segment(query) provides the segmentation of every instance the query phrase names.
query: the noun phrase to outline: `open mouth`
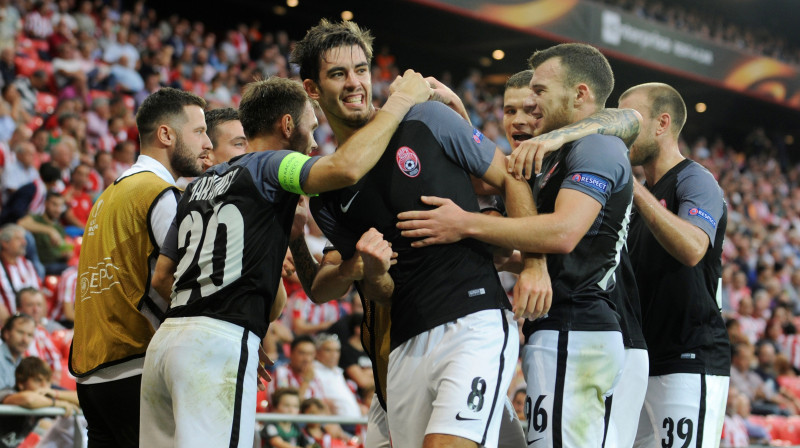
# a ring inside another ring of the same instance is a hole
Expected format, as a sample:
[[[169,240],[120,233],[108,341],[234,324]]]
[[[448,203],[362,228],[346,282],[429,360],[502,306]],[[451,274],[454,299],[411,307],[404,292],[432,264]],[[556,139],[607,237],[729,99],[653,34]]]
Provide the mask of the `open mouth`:
[[[349,96],[343,99],[343,103],[346,105],[353,106],[358,106],[362,104],[363,103],[364,95],[362,94],[360,95],[355,95]]]
[[[521,142],[532,138],[532,135],[527,133],[516,133],[518,134],[513,134],[512,137],[514,141]]]

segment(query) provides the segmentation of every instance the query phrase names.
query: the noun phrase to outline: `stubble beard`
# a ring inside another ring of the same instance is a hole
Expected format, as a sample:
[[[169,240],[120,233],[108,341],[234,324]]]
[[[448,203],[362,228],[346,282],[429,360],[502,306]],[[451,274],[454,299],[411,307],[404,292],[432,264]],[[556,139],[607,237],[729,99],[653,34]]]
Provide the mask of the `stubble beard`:
[[[179,134],[176,134],[176,143],[175,148],[170,159],[170,163],[173,170],[179,175],[183,177],[195,177],[201,175],[203,172],[202,165],[199,157],[194,156]]]

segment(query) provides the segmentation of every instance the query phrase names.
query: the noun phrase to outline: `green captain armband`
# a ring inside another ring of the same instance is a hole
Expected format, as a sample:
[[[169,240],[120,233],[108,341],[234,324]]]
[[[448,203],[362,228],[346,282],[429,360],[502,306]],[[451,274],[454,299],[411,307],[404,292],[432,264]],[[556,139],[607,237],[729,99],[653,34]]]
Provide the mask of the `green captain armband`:
[[[301,172],[304,165],[311,157],[298,153],[292,153],[283,158],[280,164],[278,172],[278,177],[281,187],[287,191],[297,194],[306,195],[302,188],[300,181]]]

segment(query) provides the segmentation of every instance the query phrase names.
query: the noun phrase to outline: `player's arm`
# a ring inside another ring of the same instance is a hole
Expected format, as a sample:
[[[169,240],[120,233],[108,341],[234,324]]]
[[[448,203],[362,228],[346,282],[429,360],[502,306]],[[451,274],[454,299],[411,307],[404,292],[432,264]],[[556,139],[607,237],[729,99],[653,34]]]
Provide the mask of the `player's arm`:
[[[275,300],[270,310],[269,321],[272,322],[279,318],[285,306],[287,299],[287,295],[284,284],[282,279],[283,278],[279,279],[278,289],[276,293]]]
[[[613,135],[622,139],[626,146],[630,146],[639,134],[642,121],[641,115],[635,109],[604,109],[578,122],[522,142],[509,157],[508,167],[517,177],[530,179],[532,173],[540,173],[542,161],[547,154],[556,150],[565,144],[593,134]]]
[[[318,263],[311,253],[305,240],[305,227],[307,220],[307,210],[305,205],[306,197],[301,197],[295,212],[295,216],[290,234],[290,238],[289,247],[291,251],[297,275],[304,290],[310,298],[312,294],[312,287],[314,279],[317,274],[319,267]]]
[[[330,250],[324,254],[318,271],[313,281],[310,298],[314,303],[321,304],[333,300],[341,298],[350,288],[355,281],[363,277],[363,264],[359,255],[357,254],[347,260],[343,260],[340,253],[335,250]]]
[[[699,263],[705,255],[710,243],[710,238],[701,228],[679,217],[663,206],[659,202],[642,184],[634,182],[634,203],[640,215],[653,235],[666,251],[684,265],[692,267]]]
[[[413,105],[428,100],[431,95],[431,89],[421,75],[411,70],[407,70],[403,77],[396,80],[392,85],[392,93],[382,109],[375,114],[374,118],[339,147],[335,153],[321,158],[314,163],[302,187],[302,191],[308,194],[313,194],[343,188],[354,184],[373,168],[382,155],[395,131],[405,115]]]
[[[432,210],[403,212],[399,216],[398,228],[403,229],[402,235],[411,238],[424,238],[412,243],[412,247],[422,247],[434,244],[452,243],[465,238],[473,238],[495,245],[533,253],[570,253],[592,225],[601,208],[600,203],[588,195],[576,190],[562,188],[557,197],[553,213],[517,218],[505,218],[466,212],[448,199],[422,196],[422,202],[438,207]]]
[[[151,285],[158,293],[163,298],[168,301],[170,300],[173,285],[175,280],[174,275],[177,268],[177,263],[172,259],[164,254],[160,254],[157,261]]]

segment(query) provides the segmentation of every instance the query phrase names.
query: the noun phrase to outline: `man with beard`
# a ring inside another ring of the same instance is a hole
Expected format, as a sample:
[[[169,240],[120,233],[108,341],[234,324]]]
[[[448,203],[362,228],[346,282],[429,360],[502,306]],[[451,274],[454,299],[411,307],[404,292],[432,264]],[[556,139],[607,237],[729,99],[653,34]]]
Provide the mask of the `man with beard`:
[[[575,447],[602,446],[605,427],[606,398],[613,392],[624,363],[624,351],[618,318],[611,292],[614,287],[614,274],[627,231],[627,222],[632,200],[632,178],[624,144],[621,140],[606,135],[590,135],[562,146],[543,160],[542,175],[535,177],[533,183],[539,216],[518,218],[504,218],[465,212],[448,199],[422,196],[423,203],[439,207],[433,210],[401,213],[399,226],[406,237],[423,238],[413,243],[414,247],[448,243],[466,238],[475,238],[503,247],[547,254],[547,264],[553,287],[553,300],[549,313],[540,319],[526,322],[523,328],[526,343],[522,351],[523,368],[528,386],[528,445],[536,447],[568,446]],[[534,53],[529,62],[534,71],[530,84],[532,113],[541,132],[557,131],[549,136],[556,141],[562,138],[558,130],[602,110],[613,87],[613,74],[607,60],[596,48],[581,44],[562,44]],[[511,168],[526,166],[530,177],[532,157],[510,161]]]
[[[729,338],[720,311],[721,255],[727,220],[727,210],[722,191],[711,173],[699,164],[683,157],[680,152],[678,140],[687,115],[684,100],[673,87],[661,83],[650,83],[631,87],[620,96],[620,106],[635,108],[643,117],[643,130],[631,148],[630,159],[632,165],[642,165],[647,183],[634,185],[634,212],[628,241],[642,303],[643,328],[649,351],[649,375],[645,404],[642,408],[635,447],[682,446],[713,447],[719,445],[727,400],[731,360]]]
[[[271,321],[279,316],[285,302],[277,295],[283,263],[300,194],[314,194],[354,184],[377,162],[398,123],[413,104],[427,100],[432,92],[420,75],[410,70],[392,85],[394,91],[380,116],[334,154],[322,157],[308,157],[317,144],[312,134],[318,123],[311,102],[299,82],[275,77],[247,85],[239,108],[239,117],[248,145],[247,153],[212,167],[186,188],[159,260],[154,286],[165,295],[173,288],[167,319],[156,333],[147,351],[142,382],[141,436],[142,446],[252,446],[255,421],[257,372],[264,376],[259,347]]]
[[[157,256],[175,214],[179,192],[175,184],[176,178],[197,176],[201,173],[199,155],[212,145],[207,135],[204,113],[205,101],[193,94],[165,87],[148,97],[137,112],[136,120],[140,135],[141,153],[136,163],[107,188],[92,207],[83,240],[79,265],[78,296],[75,306],[75,331],[70,359],[70,370],[77,378],[77,390],[88,424],[89,439],[92,446],[139,447],[139,396],[144,355],[149,341],[164,318],[167,302],[149,285]]]
[[[627,249],[622,247],[620,265],[616,273],[616,283],[611,295],[620,317],[620,322],[625,348],[625,364],[621,379],[612,397],[606,402],[610,409],[606,442],[606,446],[632,447],[636,433],[639,414],[647,386],[648,361],[645,341],[641,330],[641,313],[637,288]],[[537,127],[539,121],[533,113],[533,108],[526,105],[533,93],[530,87],[533,71],[525,70],[510,77],[506,84],[503,108],[503,123],[507,138],[516,154],[518,160],[525,160],[533,153],[541,165],[541,158],[552,150],[559,149],[561,142],[554,144],[550,134],[538,135],[541,131]],[[577,124],[553,132],[565,135],[576,134],[572,140],[588,135],[587,131],[603,128],[605,133],[613,133],[627,142],[632,142],[639,130],[637,123],[641,118],[631,109],[603,109]],[[505,262],[512,267],[515,257],[511,257],[512,263]]]

